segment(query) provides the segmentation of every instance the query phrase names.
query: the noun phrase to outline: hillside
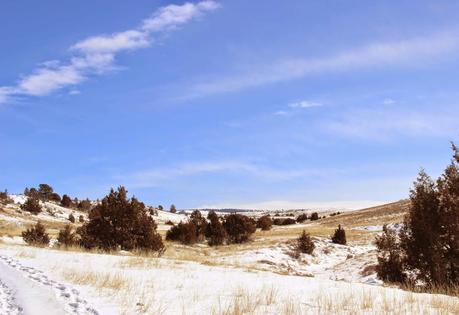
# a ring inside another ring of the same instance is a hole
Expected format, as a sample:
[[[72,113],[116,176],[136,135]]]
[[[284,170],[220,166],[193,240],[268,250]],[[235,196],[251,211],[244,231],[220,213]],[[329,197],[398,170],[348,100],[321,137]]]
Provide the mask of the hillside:
[[[20,206],[26,199],[22,196],[13,196],[15,203],[0,208],[0,267],[11,275],[5,280],[9,288],[15,288],[24,275],[32,294],[37,296],[35,304],[44,305],[50,301],[55,309],[63,309],[73,314],[162,314],[313,314],[322,313],[367,314],[369,310],[379,309],[382,313],[430,313],[435,308],[445,315],[459,312],[459,302],[457,298],[433,295],[426,301],[421,294],[407,293],[397,289],[385,287],[375,274],[376,252],[372,241],[384,223],[400,223],[409,205],[408,201],[404,200],[381,206],[344,213],[313,221],[284,226],[275,226],[269,231],[256,231],[249,243],[210,247],[203,243],[190,246],[166,241],[166,250],[161,258],[153,256],[140,256],[124,251],[105,254],[97,252],[85,253],[81,249],[61,250],[57,247],[39,248],[24,246],[20,236],[21,231],[40,219],[54,239],[58,229],[69,223],[68,214],[83,215],[86,220],[88,214],[59,206],[52,202],[43,203],[44,211],[37,216],[21,211]],[[294,241],[303,230],[310,232],[316,247],[313,255],[303,254],[294,256]],[[170,227],[167,221],[177,222],[189,220],[187,215],[158,211],[153,217],[158,222],[158,229],[163,236]],[[13,315],[21,302],[12,300],[0,285],[0,309]],[[345,227],[348,237],[348,245],[333,244],[329,238],[338,224]]]

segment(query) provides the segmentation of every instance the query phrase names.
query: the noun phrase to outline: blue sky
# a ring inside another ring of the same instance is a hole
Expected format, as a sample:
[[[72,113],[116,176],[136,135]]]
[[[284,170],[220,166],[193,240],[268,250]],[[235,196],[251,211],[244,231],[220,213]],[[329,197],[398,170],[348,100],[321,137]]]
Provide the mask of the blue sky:
[[[53,1],[3,1],[0,5],[0,46],[0,186],[14,193],[43,182],[50,183],[58,192],[80,197],[101,198],[112,186],[125,185],[129,191],[148,203],[168,205],[173,202],[180,208],[207,206],[257,207],[264,208],[340,205],[355,207],[407,197],[412,182],[421,166],[434,176],[438,176],[451,158],[449,141],[458,141],[458,131],[459,5],[456,1],[326,1],[213,1],[190,2],[148,1]]]

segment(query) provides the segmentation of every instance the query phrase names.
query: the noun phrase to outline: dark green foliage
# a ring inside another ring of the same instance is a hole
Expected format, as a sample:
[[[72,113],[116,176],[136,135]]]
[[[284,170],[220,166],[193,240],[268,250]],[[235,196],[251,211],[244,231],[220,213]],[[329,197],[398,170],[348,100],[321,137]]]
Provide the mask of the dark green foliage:
[[[61,202],[61,198],[59,194],[54,192],[52,193],[48,196],[49,200],[48,198],[49,201],[53,201],[57,203],[60,203]]]
[[[164,209],[162,205],[158,205],[157,209],[158,207],[158,210],[163,211]]]
[[[292,218],[276,218],[273,220],[273,224],[276,225],[289,225],[296,224],[296,220]]]
[[[36,215],[42,211],[42,208],[37,198],[30,197],[29,196],[27,200],[22,206],[21,204],[21,209],[25,211],[29,212]]]
[[[166,240],[182,242],[180,243],[184,244],[189,245],[193,244],[197,242],[197,233],[196,226],[192,223],[194,222],[189,222],[185,223],[181,222],[177,225],[173,226],[167,231],[166,236]]]
[[[80,201],[78,204],[77,208],[82,211],[88,211],[90,210],[92,205],[90,200],[89,199],[85,199],[85,200]]]
[[[310,219],[312,221],[319,220],[319,216],[317,212],[315,212],[311,214]]]
[[[11,203],[14,201],[10,198],[9,198],[7,190],[3,191],[5,192],[0,192],[0,203],[7,204]]]
[[[40,195],[37,189],[35,188],[29,188],[31,189],[25,188],[24,193],[25,196],[38,199],[40,196]]]
[[[305,222],[308,218],[307,214],[305,213],[300,214],[297,218],[296,221],[299,223]]]
[[[231,214],[226,216],[223,225],[228,235],[228,241],[231,243],[241,243],[245,242],[249,240],[251,235],[256,231],[256,225],[253,219],[250,219],[249,217],[239,214]]]
[[[73,203],[71,198],[66,194],[65,193],[62,197],[61,202],[61,206],[68,208],[69,208],[73,207]]]
[[[37,222],[35,226],[23,232],[22,231],[22,236],[25,242],[30,245],[39,246],[47,246],[49,243],[49,236],[46,232],[44,225],[43,225],[39,222]]]
[[[383,234],[376,237],[375,244],[378,251],[378,264],[376,267],[378,278],[384,281],[401,283],[405,281],[406,277],[404,272],[405,266],[405,257],[401,247],[400,237],[392,230],[388,229],[386,225],[383,226]]]
[[[207,220],[204,218],[199,210],[194,210],[190,216],[190,222],[193,223],[196,229],[196,233],[197,241],[203,241],[205,237],[206,230],[207,224]]]
[[[84,216],[82,215],[79,216],[79,221],[80,223],[84,223],[85,219],[84,221]]]
[[[338,227],[339,228],[335,230],[334,234],[331,239],[333,243],[337,244],[346,245],[346,234],[344,229],[343,229],[340,224]]]
[[[172,213],[176,213],[177,211],[176,207],[173,203],[170,207],[170,212]]]
[[[69,216],[68,220],[72,223],[75,223],[75,218],[73,214],[71,213]]]
[[[264,231],[267,231],[271,229],[273,224],[273,222],[270,216],[269,215],[265,215],[265,216],[260,217],[257,222],[257,228],[259,228]]]
[[[453,144],[454,157],[451,163],[445,170],[441,177],[435,182],[423,171],[420,172],[410,193],[411,206],[404,222],[404,227],[398,236],[386,231],[382,236],[376,239],[378,250],[378,275],[385,281],[412,282],[428,286],[449,286],[459,284],[459,166],[459,152]]]
[[[40,200],[45,201],[49,201],[53,193],[53,189],[50,185],[46,184],[39,184],[39,188],[38,191]]]
[[[211,246],[216,246],[224,244],[224,243],[227,238],[227,234],[225,229],[218,216],[214,211],[210,211],[207,217],[210,222],[207,224],[206,233],[206,237],[208,240],[208,244]]]
[[[309,234],[304,230],[303,231],[301,235],[297,240],[296,245],[296,250],[301,253],[312,254],[315,248],[315,246]]]
[[[134,197],[127,199],[127,192],[124,187],[119,187],[117,191],[111,190],[109,194],[95,207],[91,211],[89,215],[89,221],[85,223],[82,227],[78,229],[81,239],[81,243],[84,247],[89,248],[97,247],[106,250],[113,250],[119,248],[126,250],[138,249],[143,250],[162,251],[164,246],[160,236],[156,230],[157,226],[146,210],[145,205]]]
[[[60,246],[65,246],[63,247],[73,246],[77,244],[78,243],[77,234],[75,233],[70,225],[66,225],[63,229],[59,231],[58,238],[57,238],[59,247]]]

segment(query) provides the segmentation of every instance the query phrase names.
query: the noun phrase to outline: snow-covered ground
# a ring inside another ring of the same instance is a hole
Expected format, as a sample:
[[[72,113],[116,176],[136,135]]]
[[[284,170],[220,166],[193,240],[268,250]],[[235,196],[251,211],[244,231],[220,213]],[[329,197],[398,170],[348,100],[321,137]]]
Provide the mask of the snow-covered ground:
[[[19,246],[1,245],[0,250],[2,268],[12,268],[15,273],[22,274],[22,281],[31,281],[43,290],[52,289],[55,297],[48,296],[49,300],[57,303],[53,308],[73,312],[72,303],[77,302],[79,310],[91,313],[110,314],[308,314],[457,314],[459,310],[459,299],[445,296],[409,293],[393,288],[330,280],[319,277],[281,275],[270,272],[204,265],[193,262],[178,261],[159,258],[124,256],[60,251]],[[1,302],[24,307],[20,298],[0,293]],[[62,287],[69,296],[59,296]],[[6,273],[0,272],[0,282]]]
[[[72,214],[78,222],[80,214],[86,221],[87,217],[87,213],[73,209],[66,208],[52,202],[40,202],[43,209],[40,213],[36,215],[20,209],[20,206],[26,202],[27,197],[23,195],[8,195],[14,202],[1,208],[4,213],[0,213],[0,221],[6,222],[11,225],[15,225],[19,227],[32,224],[37,221],[61,223],[68,223],[70,214]]]
[[[356,245],[350,246],[334,244],[329,240],[321,238],[314,238],[314,243],[316,247],[312,255],[300,254],[298,258],[294,256],[294,251],[293,244],[289,243],[285,243],[269,247],[245,251],[231,255],[222,257],[218,259],[219,262],[233,266],[261,270],[272,271],[278,273],[313,277],[322,279],[337,280],[349,282],[357,282],[371,284],[382,284],[377,278],[374,270],[369,272],[376,261],[376,251],[373,245],[363,246]]]
[[[11,256],[0,255],[0,296],[0,310],[2,310],[2,314],[46,314],[50,315],[73,314],[79,315],[88,314],[99,314],[96,310],[87,304],[87,302],[80,297],[78,291],[66,285],[62,284],[50,279],[46,274],[32,267],[24,266]]]

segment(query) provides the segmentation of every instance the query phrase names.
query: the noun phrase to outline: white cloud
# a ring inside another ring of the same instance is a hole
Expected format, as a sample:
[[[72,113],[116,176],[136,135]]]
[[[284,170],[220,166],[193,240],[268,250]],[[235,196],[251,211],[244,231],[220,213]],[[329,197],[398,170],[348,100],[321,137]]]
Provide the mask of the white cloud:
[[[8,101],[11,97],[19,95],[32,96],[44,96],[63,88],[77,85],[92,75],[101,74],[117,68],[114,62],[117,53],[128,50],[134,50],[147,47],[153,42],[152,33],[169,31],[188,22],[197,17],[202,16],[205,12],[212,11],[218,8],[219,4],[214,1],[207,0],[195,4],[191,3],[186,3],[182,5],[171,5],[160,8],[149,18],[144,21],[141,27],[107,35],[93,36],[78,42],[69,48],[73,55],[68,62],[63,63],[57,60],[53,60],[42,63],[33,73],[20,79],[16,86],[0,86],[0,104]]]
[[[385,98],[387,99],[384,99],[382,103],[385,105],[391,105],[396,103],[396,101],[390,98]]]
[[[319,107],[323,105],[322,103],[305,100],[302,101],[296,102],[294,102],[289,104],[288,106],[292,108],[306,108],[315,107]]]
[[[63,66],[56,68],[43,68],[39,69],[33,74],[26,77],[20,81],[17,87],[22,94],[37,96],[46,95],[65,86],[74,85],[82,82],[85,78],[81,72],[71,65],[67,66]]]
[[[14,92],[11,88],[5,87],[0,87],[0,104],[5,103],[9,100],[9,98]]]
[[[269,63],[255,69],[251,67],[247,72],[219,78],[214,78],[208,82],[204,82],[192,85],[188,93],[181,98],[191,98],[220,93],[230,92],[299,78],[316,73],[343,71],[368,67],[374,67],[398,64],[409,64],[432,57],[459,51],[459,36],[453,32],[447,34],[438,34],[427,37],[404,40],[396,42],[374,43],[328,57],[315,58],[291,58]]]
[[[261,178],[268,180],[281,181],[290,180],[306,176],[321,176],[325,173],[318,170],[299,169],[297,170],[280,170],[258,165],[254,163],[235,161],[203,161],[201,162],[187,163],[180,165],[175,165],[167,168],[153,169],[148,169],[124,175],[117,176],[115,179],[123,181],[127,186],[139,188],[154,187],[161,184],[166,180],[170,180],[207,173],[226,173],[237,174]]]
[[[77,95],[81,93],[79,90],[73,89],[74,90],[70,90],[68,94],[71,95]]]
[[[327,131],[340,136],[360,139],[386,141],[400,136],[411,137],[452,137],[456,135],[457,131],[457,124],[455,112],[457,112],[457,107],[453,107],[448,109],[435,108],[435,112],[409,109],[367,109],[353,110],[344,114],[340,117],[328,120],[322,123],[322,127]]]
[[[150,42],[148,35],[148,33],[135,30],[128,30],[128,31],[117,33],[107,36],[94,36],[79,42],[72,46],[71,49],[80,51],[86,54],[103,53],[115,53],[124,50],[130,50],[142,48],[149,46]]]
[[[213,11],[221,6],[215,1],[203,1],[196,4],[190,3],[186,3],[182,5],[169,5],[160,9],[149,18],[143,21],[142,30],[149,32],[156,32],[178,28],[177,27],[188,22],[192,19],[200,16],[207,11]]]

